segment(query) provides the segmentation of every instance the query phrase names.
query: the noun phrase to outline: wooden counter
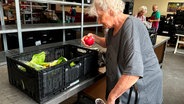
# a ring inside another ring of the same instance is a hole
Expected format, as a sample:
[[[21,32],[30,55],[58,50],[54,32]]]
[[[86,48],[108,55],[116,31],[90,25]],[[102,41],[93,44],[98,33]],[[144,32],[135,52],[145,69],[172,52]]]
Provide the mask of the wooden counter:
[[[153,47],[158,59],[160,65],[162,68],[162,64],[164,59],[166,47],[167,47],[167,43],[170,38],[165,36],[162,36],[158,35],[157,38],[156,43]]]

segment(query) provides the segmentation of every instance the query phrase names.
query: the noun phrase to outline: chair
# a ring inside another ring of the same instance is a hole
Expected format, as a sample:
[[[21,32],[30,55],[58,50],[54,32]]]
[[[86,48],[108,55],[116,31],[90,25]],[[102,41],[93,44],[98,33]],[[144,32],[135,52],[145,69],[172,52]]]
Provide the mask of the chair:
[[[184,34],[176,34],[177,38],[176,47],[175,45],[174,55],[176,52],[179,53],[184,54],[184,52],[179,51],[177,50],[178,48],[178,44],[184,44],[184,40],[181,40],[182,36],[184,39]]]

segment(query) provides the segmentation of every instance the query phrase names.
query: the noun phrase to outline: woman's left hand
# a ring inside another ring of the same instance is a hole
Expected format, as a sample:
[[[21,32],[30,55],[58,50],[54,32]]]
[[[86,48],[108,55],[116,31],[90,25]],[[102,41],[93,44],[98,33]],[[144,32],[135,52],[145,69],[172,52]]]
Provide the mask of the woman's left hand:
[[[115,99],[110,99],[112,98],[108,97],[107,102],[107,104],[115,104]]]

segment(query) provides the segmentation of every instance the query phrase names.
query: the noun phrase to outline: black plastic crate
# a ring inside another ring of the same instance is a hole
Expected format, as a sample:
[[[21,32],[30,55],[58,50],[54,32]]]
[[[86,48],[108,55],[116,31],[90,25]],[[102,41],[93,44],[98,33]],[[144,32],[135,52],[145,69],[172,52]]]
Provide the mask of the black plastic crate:
[[[45,49],[29,52],[16,55],[8,56],[7,57],[7,61],[9,80],[10,84],[12,84],[35,100],[35,101],[39,103],[43,103],[45,102],[57,94],[76,84],[76,81],[79,82],[90,76],[95,75],[98,71],[98,53],[97,51],[84,48],[72,45],[66,44],[68,45],[64,45]],[[43,51],[46,52],[46,57],[45,61],[47,62],[52,61],[59,58],[61,56],[65,56],[68,60],[68,61],[55,66],[44,69],[40,71],[36,71],[34,68],[30,67],[22,62],[23,61],[30,61],[33,55]],[[75,62],[76,65],[74,67],[70,67],[70,62]],[[26,68],[26,72],[23,71],[19,69],[19,66]]]

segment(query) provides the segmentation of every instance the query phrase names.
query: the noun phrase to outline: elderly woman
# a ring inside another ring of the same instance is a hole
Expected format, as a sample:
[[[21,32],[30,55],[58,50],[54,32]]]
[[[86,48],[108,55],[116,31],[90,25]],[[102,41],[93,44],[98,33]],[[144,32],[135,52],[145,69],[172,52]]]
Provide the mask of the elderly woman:
[[[106,56],[106,80],[107,84],[106,91],[107,104],[134,104],[135,100],[139,104],[161,104],[163,99],[162,98],[162,70],[161,70],[156,56],[152,47],[152,44],[147,30],[143,23],[136,18],[125,14],[123,14],[124,7],[124,3],[120,0],[94,0],[90,7],[88,13],[92,16],[96,16],[99,24],[103,24],[104,27],[109,29],[108,33],[104,37],[100,37],[92,33],[89,33],[88,36],[92,36],[95,40],[95,42],[103,47],[107,47]],[[83,44],[87,46],[84,41],[85,35],[82,39]],[[137,100],[135,95],[139,95],[138,96]]]
[[[146,16],[144,16],[147,12],[147,7],[146,6],[142,6],[138,9],[138,13],[134,16],[137,18],[141,20],[142,21],[146,21]]]
[[[138,13],[134,16],[143,22],[144,24],[148,29],[152,27],[152,23],[147,21],[146,20],[146,16],[145,15],[147,12],[147,7],[145,6],[141,6],[140,8],[139,6]]]

